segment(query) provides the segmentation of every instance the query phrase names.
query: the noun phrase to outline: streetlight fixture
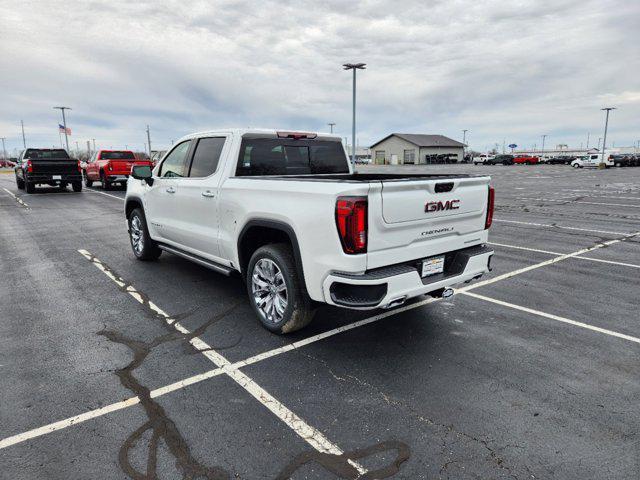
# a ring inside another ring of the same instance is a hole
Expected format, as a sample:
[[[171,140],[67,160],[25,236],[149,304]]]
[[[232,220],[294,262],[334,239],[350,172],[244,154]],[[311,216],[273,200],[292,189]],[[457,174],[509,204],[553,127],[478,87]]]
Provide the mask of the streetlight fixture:
[[[326,125],[330,126],[330,133],[333,133],[333,129],[336,124],[337,123],[329,123]]]
[[[543,136],[542,134],[542,144],[541,153],[541,157],[544,158],[544,152],[545,140],[547,136],[545,133]]]
[[[358,63],[354,64],[350,63],[345,63],[347,64],[343,64],[343,70],[353,70],[353,83],[352,106],[352,164],[355,164],[355,160],[356,152],[355,154],[356,134],[356,70],[361,69],[361,70],[366,69],[366,63]]]
[[[69,150],[68,138],[67,131],[67,127],[66,123],[65,110],[73,110],[69,107],[62,106],[58,107],[54,107],[52,108],[61,110],[62,114],[63,121],[63,125],[65,132],[65,137],[66,147],[67,153]]]
[[[605,128],[604,132],[603,143],[600,168],[604,168],[605,164],[604,158],[606,146],[606,139],[607,135],[608,125],[609,114],[611,110],[615,110],[617,108],[613,107],[606,107],[601,109],[602,111],[606,111]]]

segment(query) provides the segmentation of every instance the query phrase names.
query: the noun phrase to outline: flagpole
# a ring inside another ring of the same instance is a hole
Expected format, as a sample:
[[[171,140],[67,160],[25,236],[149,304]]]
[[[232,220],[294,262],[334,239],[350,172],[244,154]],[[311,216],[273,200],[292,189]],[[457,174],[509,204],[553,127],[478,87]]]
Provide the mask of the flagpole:
[[[55,109],[60,109],[62,113],[63,122],[65,137],[66,147],[68,153],[69,150],[68,139],[68,135],[67,133],[68,131],[66,123],[65,110],[71,110],[71,108],[69,107],[62,106],[60,107],[52,107]]]
[[[60,144],[61,148],[64,148],[62,141],[62,139],[60,129],[59,130],[59,134]]]

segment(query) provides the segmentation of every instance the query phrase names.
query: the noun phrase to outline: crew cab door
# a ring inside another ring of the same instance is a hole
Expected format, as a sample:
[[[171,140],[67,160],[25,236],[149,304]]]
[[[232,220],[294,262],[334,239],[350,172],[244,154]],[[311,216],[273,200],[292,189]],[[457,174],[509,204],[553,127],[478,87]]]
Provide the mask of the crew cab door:
[[[193,139],[194,144],[191,152],[187,175],[180,181],[175,197],[178,219],[176,223],[179,242],[185,250],[215,261],[221,261],[218,239],[219,219],[218,213],[219,197],[219,188],[222,178],[223,162],[230,147],[229,135],[218,135]]]
[[[167,154],[158,168],[157,173],[152,186],[148,186],[145,195],[145,211],[148,227],[154,239],[166,242],[180,247],[180,209],[176,198],[176,194],[180,187],[181,183],[188,174],[188,166],[187,162],[192,144],[192,140],[187,140],[178,144]]]

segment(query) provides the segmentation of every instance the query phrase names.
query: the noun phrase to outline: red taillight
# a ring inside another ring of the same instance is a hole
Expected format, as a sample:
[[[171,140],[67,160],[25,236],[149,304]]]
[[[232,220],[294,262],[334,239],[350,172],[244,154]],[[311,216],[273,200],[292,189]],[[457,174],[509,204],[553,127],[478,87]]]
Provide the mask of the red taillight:
[[[77,161],[77,166],[78,172],[82,172],[81,162],[79,161]]]
[[[367,197],[350,197],[339,197],[336,202],[336,223],[344,253],[353,254],[366,253],[367,247]]]
[[[27,163],[27,170],[30,174],[31,173],[33,172],[33,168],[31,160],[28,160]]]
[[[487,212],[485,224],[485,230],[491,227],[494,210],[495,195],[495,191],[493,187],[489,185],[488,193],[488,197]]]

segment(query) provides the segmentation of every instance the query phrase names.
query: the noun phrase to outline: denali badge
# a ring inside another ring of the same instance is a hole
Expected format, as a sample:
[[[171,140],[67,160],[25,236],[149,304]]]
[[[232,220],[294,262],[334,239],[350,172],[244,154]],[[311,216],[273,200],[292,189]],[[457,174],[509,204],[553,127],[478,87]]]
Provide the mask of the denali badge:
[[[427,202],[425,205],[425,213],[436,212],[434,211],[452,210],[459,209],[459,204],[460,200],[449,200],[444,202],[440,201]]]

